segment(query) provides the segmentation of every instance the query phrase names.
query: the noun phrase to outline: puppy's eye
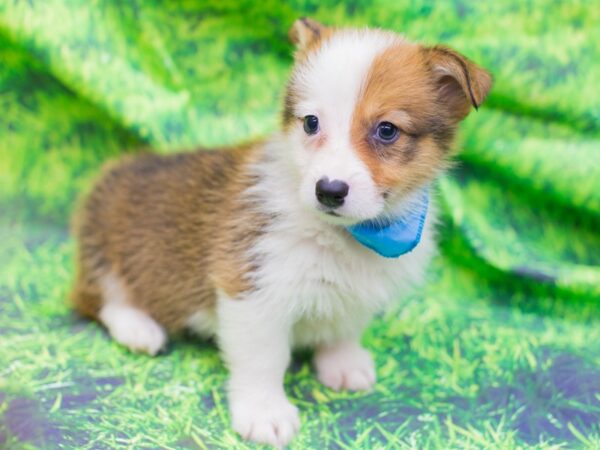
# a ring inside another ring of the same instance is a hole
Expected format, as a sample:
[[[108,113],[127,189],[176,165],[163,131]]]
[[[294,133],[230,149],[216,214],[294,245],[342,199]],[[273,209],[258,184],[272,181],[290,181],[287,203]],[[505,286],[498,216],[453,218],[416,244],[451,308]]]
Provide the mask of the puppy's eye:
[[[308,115],[304,117],[304,130],[307,134],[312,135],[317,133],[319,129],[319,121],[317,117],[313,115]]]
[[[393,124],[389,122],[382,122],[378,124],[375,133],[375,138],[379,141],[385,144],[390,144],[394,142],[398,139],[399,135],[399,129]]]

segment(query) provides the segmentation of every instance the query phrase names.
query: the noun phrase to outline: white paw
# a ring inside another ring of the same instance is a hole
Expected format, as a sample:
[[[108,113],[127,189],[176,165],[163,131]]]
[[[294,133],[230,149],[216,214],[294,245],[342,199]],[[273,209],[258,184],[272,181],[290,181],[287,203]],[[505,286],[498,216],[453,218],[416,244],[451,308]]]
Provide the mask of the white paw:
[[[167,341],[167,336],[163,328],[144,312],[126,305],[109,303],[102,308],[99,316],[113,338],[120,343],[133,351],[144,352],[154,356],[164,347]]]
[[[373,360],[370,354],[357,344],[351,343],[341,343],[334,346],[323,348],[317,351],[314,360],[318,379],[326,386],[336,390],[346,389],[356,391],[369,390],[374,386],[376,379],[375,369]]]
[[[277,448],[282,448],[289,443],[297,433],[300,427],[300,421],[297,408],[291,404],[284,394],[271,395],[258,400],[255,395],[245,395],[239,392],[231,397],[230,408],[233,429],[240,434],[243,439],[262,444],[272,445]]]

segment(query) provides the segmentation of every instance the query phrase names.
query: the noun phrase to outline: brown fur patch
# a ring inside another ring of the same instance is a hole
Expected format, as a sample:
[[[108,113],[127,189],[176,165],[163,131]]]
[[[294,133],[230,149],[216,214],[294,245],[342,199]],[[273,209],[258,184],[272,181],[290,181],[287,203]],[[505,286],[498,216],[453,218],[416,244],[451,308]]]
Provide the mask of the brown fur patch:
[[[450,102],[458,97],[454,91],[452,99],[448,98],[447,80],[440,80],[438,67],[432,59],[432,53],[423,51],[423,47],[400,40],[376,57],[365,82],[360,98],[353,116],[351,128],[351,140],[362,161],[366,164],[382,192],[392,190],[405,193],[427,181],[447,165],[447,155],[459,120],[464,117],[464,105]],[[394,123],[400,130],[399,140],[392,144],[384,144],[373,138],[377,125],[384,121]],[[488,73],[469,62],[465,67],[472,69],[471,74],[462,77],[470,76],[477,101],[482,101],[489,88],[481,78],[481,73]],[[462,92],[463,103],[470,101]]]
[[[234,296],[252,287],[245,275],[251,268],[251,261],[243,259],[245,252],[262,231],[266,218],[252,208],[251,202],[242,192],[255,181],[248,170],[249,165],[260,156],[260,146],[215,151],[202,151],[165,156],[150,154],[131,156],[107,167],[100,180],[86,200],[75,222],[74,231],[78,241],[78,272],[72,298],[77,309],[86,316],[96,317],[102,305],[98,279],[110,272],[117,276],[127,288],[132,304],[148,313],[169,330],[174,331],[183,327],[187,318],[200,309],[214,306],[216,288]]]
[[[418,46],[410,43],[400,41],[376,57],[369,73],[354,114],[351,129],[352,142],[361,159],[368,167],[381,191],[400,189],[405,192],[433,176],[442,165],[444,153],[429,135],[432,118],[436,117],[436,92],[429,75],[429,69]],[[377,124],[384,121],[391,122],[400,129],[400,136],[394,144],[385,145],[373,138]]]

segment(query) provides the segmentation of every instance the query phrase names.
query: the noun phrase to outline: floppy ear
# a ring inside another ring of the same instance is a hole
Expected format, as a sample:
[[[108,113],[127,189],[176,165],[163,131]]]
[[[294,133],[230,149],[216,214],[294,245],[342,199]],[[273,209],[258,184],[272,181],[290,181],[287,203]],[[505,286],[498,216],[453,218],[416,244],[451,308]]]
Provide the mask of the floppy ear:
[[[312,19],[304,17],[296,20],[289,31],[288,35],[290,40],[296,47],[301,52],[309,48],[326,34],[327,30],[327,27]]]
[[[462,120],[469,112],[472,105],[476,110],[482,104],[492,85],[492,77],[488,72],[457,52],[447,47],[441,46],[425,48],[427,59],[439,88],[438,95],[439,100],[447,105],[449,112],[458,120]]]

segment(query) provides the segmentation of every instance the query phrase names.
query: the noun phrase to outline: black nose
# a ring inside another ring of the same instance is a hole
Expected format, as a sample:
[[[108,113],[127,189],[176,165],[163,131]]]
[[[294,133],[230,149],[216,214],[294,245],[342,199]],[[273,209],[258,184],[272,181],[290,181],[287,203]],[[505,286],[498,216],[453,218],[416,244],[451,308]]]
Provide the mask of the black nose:
[[[324,205],[332,208],[336,208],[340,206],[344,203],[344,198],[348,195],[349,187],[345,182],[338,180],[329,181],[328,177],[324,177],[316,183],[316,196],[319,202]]]

